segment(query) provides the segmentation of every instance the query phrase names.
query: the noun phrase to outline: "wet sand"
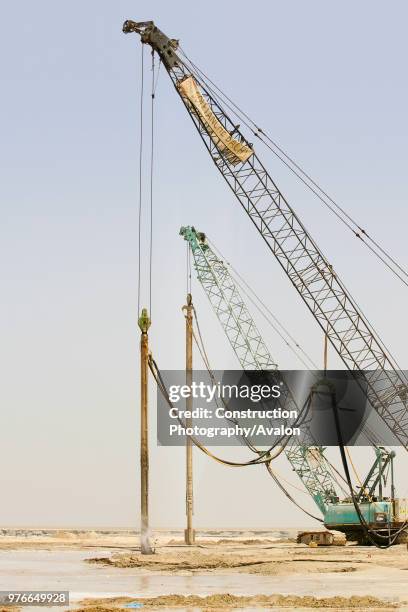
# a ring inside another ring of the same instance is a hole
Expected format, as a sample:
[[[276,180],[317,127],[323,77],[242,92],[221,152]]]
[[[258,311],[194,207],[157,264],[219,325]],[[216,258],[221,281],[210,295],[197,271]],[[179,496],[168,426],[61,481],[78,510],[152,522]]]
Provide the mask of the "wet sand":
[[[144,603],[145,608],[168,610],[230,609],[237,608],[245,610],[264,608],[314,609],[319,606],[328,609],[389,609],[393,606],[408,611],[408,554],[406,544],[383,551],[374,548],[352,546],[311,548],[293,543],[297,530],[284,530],[265,532],[227,532],[205,531],[197,533],[197,544],[191,548],[183,545],[180,532],[155,532],[156,554],[149,556],[140,554],[138,537],[130,532],[95,532],[37,530],[10,533],[0,532],[0,590],[70,590],[72,607],[86,607],[89,612],[99,612],[122,609],[126,602],[117,598],[126,597]],[[182,595],[193,596],[186,600],[180,599]]]

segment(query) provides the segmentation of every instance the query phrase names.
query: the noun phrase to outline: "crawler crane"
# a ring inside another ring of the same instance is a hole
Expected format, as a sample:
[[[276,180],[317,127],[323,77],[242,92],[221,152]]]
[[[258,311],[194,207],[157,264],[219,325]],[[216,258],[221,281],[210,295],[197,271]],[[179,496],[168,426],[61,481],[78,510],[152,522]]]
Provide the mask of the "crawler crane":
[[[346,367],[363,383],[369,402],[402,446],[408,449],[408,405],[407,382],[391,355],[371,326],[354,300],[292,207],[282,194],[258,156],[250,138],[260,136],[261,131],[254,131],[245,135],[244,130],[228,115],[227,107],[205,76],[183,53],[177,40],[169,38],[152,21],[138,22],[127,20],[122,27],[125,33],[138,32],[142,43],[150,46],[153,52],[157,53],[209,154],[211,159],[277,261]],[[352,494],[352,504],[367,535],[372,541],[370,527],[359,508],[357,498]],[[344,451],[340,445],[346,476],[348,471]],[[405,505],[400,518],[405,522]]]

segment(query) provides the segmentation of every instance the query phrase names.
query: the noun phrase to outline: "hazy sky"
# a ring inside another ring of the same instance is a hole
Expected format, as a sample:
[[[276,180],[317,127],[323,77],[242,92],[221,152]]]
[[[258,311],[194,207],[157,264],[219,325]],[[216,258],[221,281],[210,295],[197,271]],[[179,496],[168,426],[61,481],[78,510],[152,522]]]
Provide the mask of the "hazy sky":
[[[298,0],[208,1],[201,5],[189,2],[98,0],[61,2],[17,1],[3,4],[0,30],[2,88],[1,139],[1,239],[2,289],[1,312],[1,422],[0,479],[1,485],[0,524],[138,526],[138,421],[137,232],[140,68],[141,46],[137,35],[122,35],[123,19],[153,20],[171,37],[179,38],[187,54],[320,181],[401,262],[406,266],[408,94],[406,65],[408,8],[405,2]],[[159,80],[156,101],[154,263],[152,350],[162,368],[183,368],[184,352],[185,246],[178,234],[181,225],[192,224],[209,235],[319,363],[322,359],[322,337],[314,321],[214,168],[163,69]],[[405,368],[408,364],[405,328],[407,293],[330,214],[287,173],[269,153],[259,150],[264,162],[328,258]],[[261,467],[233,470],[214,463],[195,452],[195,523],[200,526],[263,526],[307,524],[305,517],[284,498]],[[154,526],[184,526],[184,449],[155,447],[155,402],[151,403],[151,519]],[[234,357],[197,282],[192,289],[214,368],[238,367]],[[274,357],[283,368],[300,367],[276,335],[259,321]],[[298,484],[283,459],[278,471]],[[400,494],[407,494],[407,483],[401,483]],[[359,458],[362,471],[369,458]],[[331,352],[331,367],[339,363]]]

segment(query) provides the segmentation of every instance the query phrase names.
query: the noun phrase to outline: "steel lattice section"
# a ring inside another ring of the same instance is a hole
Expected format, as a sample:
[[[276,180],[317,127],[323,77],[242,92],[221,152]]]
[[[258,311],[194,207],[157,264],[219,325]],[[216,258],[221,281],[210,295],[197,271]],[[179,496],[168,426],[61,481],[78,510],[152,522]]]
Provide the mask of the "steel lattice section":
[[[241,296],[238,288],[224,263],[217,256],[194,229],[195,228],[182,228],[181,233],[190,244],[198,279],[203,287],[235,353],[243,370],[255,369],[259,370],[272,369],[276,370],[277,367],[264,341]],[[323,514],[327,511],[327,503],[337,498],[336,483],[331,474],[324,455],[324,449],[319,446],[312,446],[312,437],[307,427],[303,426],[299,443],[286,447],[284,451],[293,469],[297,474]],[[297,404],[287,386],[283,383],[281,408],[298,410]]]

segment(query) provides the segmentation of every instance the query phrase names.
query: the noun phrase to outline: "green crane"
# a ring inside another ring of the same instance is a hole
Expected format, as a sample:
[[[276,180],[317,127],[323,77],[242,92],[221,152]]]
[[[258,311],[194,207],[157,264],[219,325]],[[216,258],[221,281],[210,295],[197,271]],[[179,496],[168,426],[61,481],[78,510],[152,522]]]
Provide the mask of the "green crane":
[[[194,227],[181,227],[180,233],[189,244],[193,257],[198,280],[202,286],[241,366],[245,370],[271,370],[278,374],[278,367],[260,333],[241,295],[238,287],[225,262],[220,259],[208,243],[204,233],[196,231]],[[313,539],[319,543],[344,545],[346,536],[367,544],[367,539],[361,529],[355,509],[324,454],[325,448],[314,443],[307,425],[302,428],[302,437],[297,445],[284,447],[284,452],[293,470],[300,479],[322,514],[326,528],[338,531],[324,532],[304,532],[299,535],[299,541],[308,542]],[[393,473],[393,461],[396,454],[379,445],[375,449],[376,459],[356,494],[365,519],[368,523],[392,527],[397,532],[401,527],[408,509],[407,500],[396,500]],[[283,380],[284,388],[285,408],[297,407],[291,391]],[[391,485],[391,498],[383,496],[383,487],[386,483]],[[406,540],[406,535],[403,533],[394,540],[398,543]],[[386,469],[390,468],[390,480]]]
[[[196,231],[194,227],[182,227],[180,233],[189,244],[194,258],[194,265],[198,279],[203,288],[239,362],[243,370],[277,370],[276,362],[272,357],[242,297],[235,281],[224,262],[219,259],[207,242],[204,234]],[[327,512],[328,504],[339,500],[338,490],[340,486],[335,478],[325,457],[323,446],[310,446],[310,432],[305,428],[304,435],[306,444],[287,446],[284,451],[291,465],[323,515]],[[286,387],[286,409],[288,402],[297,405],[290,390]]]

